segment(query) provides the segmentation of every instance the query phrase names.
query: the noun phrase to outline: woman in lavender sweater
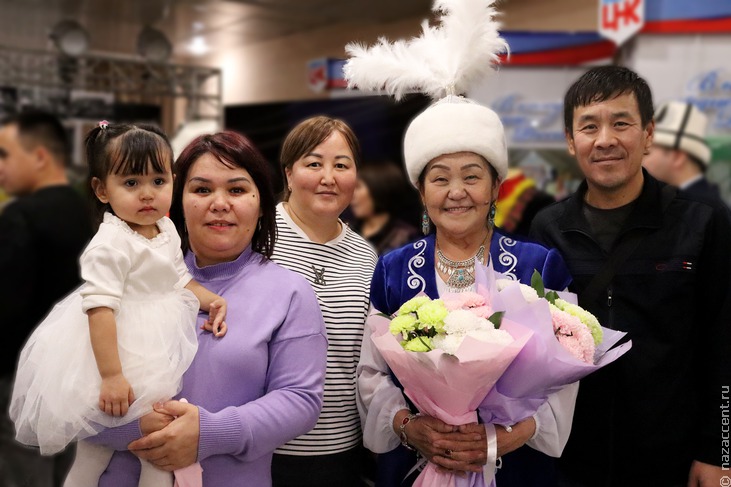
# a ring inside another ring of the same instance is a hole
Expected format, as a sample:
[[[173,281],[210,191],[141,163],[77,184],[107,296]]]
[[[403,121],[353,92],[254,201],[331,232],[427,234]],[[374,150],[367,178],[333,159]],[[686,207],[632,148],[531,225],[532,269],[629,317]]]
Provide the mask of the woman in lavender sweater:
[[[188,270],[202,285],[226,298],[228,304],[228,334],[217,340],[199,329],[199,349],[184,378],[180,396],[190,402],[169,401],[131,426],[104,431],[94,439],[118,449],[99,483],[100,487],[136,487],[140,464],[127,449],[168,472],[199,462],[205,487],[271,486],[271,462],[273,449],[314,428],[321,408],[326,362],[327,343],[321,311],[312,288],[304,278],[269,261],[275,237],[275,204],[266,160],[245,137],[232,131],[197,137],[179,156],[174,169],[176,177],[171,216],[181,234]]]

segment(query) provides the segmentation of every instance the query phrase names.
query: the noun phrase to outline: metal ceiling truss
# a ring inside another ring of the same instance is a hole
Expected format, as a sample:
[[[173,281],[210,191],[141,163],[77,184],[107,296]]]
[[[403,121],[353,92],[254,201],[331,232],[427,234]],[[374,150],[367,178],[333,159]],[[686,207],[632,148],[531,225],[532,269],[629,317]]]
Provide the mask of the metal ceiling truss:
[[[161,98],[183,99],[187,102],[185,120],[216,119],[223,127],[222,72],[217,68],[149,62],[149,61],[92,55],[72,57],[52,52],[25,50],[0,46],[0,86],[8,86],[20,89],[31,88],[42,97],[45,89],[55,92],[60,90],[96,92],[113,94],[116,98],[135,103],[153,103]]]

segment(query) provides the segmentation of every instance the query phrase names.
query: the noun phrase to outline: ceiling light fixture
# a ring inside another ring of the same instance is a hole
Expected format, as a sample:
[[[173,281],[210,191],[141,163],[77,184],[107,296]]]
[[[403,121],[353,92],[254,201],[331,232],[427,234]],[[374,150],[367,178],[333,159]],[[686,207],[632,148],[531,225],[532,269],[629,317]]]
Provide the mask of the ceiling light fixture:
[[[160,31],[149,26],[145,26],[140,33],[137,42],[137,50],[140,55],[149,61],[160,62],[166,61],[170,56],[172,52],[172,46],[165,34]]]
[[[63,53],[69,56],[79,56],[85,53],[89,47],[89,36],[86,30],[77,22],[73,20],[63,20],[56,24],[53,28],[49,36],[59,50]]]
[[[209,48],[203,36],[195,36],[192,40],[188,47],[189,51],[193,54],[199,56],[206,54],[208,52]]]

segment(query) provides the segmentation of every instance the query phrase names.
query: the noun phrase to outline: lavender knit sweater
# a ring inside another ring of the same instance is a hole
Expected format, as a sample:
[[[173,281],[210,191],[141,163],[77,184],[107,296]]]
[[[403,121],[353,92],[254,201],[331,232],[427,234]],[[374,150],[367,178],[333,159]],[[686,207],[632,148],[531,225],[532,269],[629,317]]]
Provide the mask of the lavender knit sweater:
[[[199,331],[199,347],[194,360],[184,376],[183,388],[179,396],[198,406],[200,413],[200,435],[198,459],[203,469],[203,483],[206,487],[271,486],[271,457],[275,448],[312,429],[320,413],[326,364],[327,339],[319,305],[310,285],[303,277],[261,257],[249,248],[235,261],[198,269],[191,252],[186,257],[186,263],[193,277],[204,286],[226,298],[228,303],[228,333],[220,340]],[[99,487],[136,487],[139,474],[139,461],[128,452],[117,451],[100,481]],[[101,433],[93,440],[123,451],[129,442],[140,437],[138,422]],[[205,315],[200,314],[199,326]]]

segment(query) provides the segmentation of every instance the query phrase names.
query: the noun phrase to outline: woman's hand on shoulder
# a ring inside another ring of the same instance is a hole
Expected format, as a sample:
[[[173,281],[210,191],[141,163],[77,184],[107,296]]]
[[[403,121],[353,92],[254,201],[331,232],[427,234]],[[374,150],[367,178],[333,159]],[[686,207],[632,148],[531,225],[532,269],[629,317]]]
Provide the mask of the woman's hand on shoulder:
[[[129,444],[127,449],[140,458],[146,460],[161,469],[171,471],[188,466],[196,462],[197,458],[200,432],[199,425],[199,412],[197,406],[183,402],[172,400],[161,405],[156,405],[155,412],[175,417],[167,426],[160,430],[149,434]]]

